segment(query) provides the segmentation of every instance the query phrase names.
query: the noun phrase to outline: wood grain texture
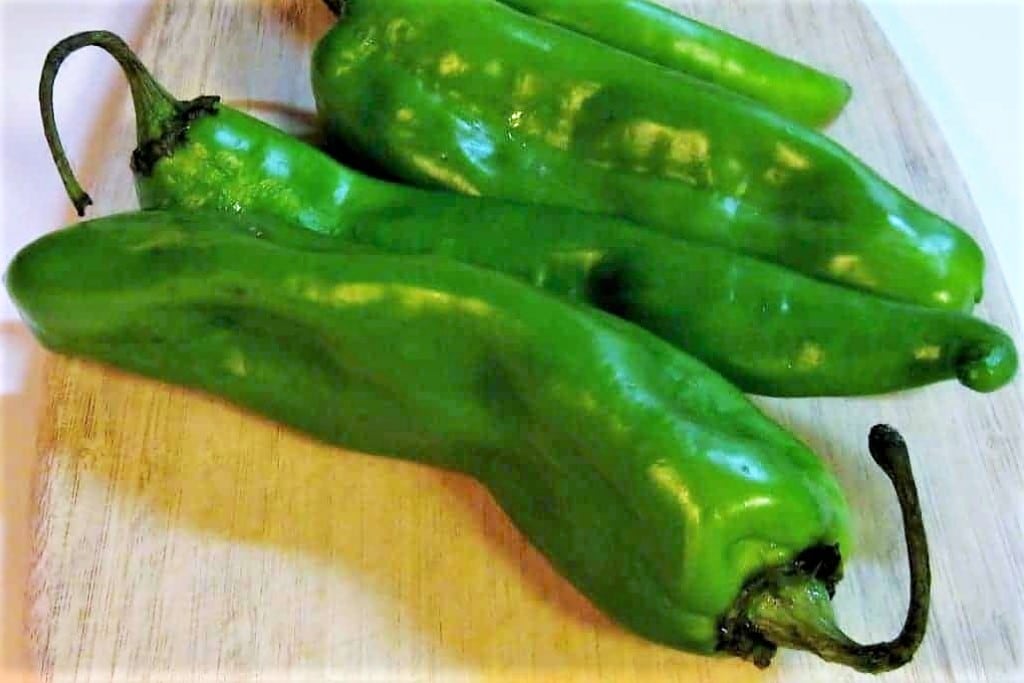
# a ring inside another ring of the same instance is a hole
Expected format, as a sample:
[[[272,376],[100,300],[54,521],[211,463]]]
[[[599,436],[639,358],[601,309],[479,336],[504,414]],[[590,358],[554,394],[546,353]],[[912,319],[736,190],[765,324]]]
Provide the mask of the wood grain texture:
[[[767,673],[733,660],[708,660],[655,646],[625,633],[593,609],[530,548],[480,486],[458,476],[329,448],[209,398],[85,363],[48,356],[35,491],[29,634],[40,675],[47,681],[323,681],[416,680],[439,681],[853,681],[862,676],[797,653],[782,653]],[[901,428],[910,444],[932,540],[934,583],[931,630],[916,661],[886,681],[1007,681],[1020,676],[1024,577],[1020,522],[1022,401],[1019,383],[992,396],[973,395],[953,383],[876,399],[758,400],[770,414],[792,428],[832,463],[854,506],[860,544],[836,599],[843,626],[857,638],[877,640],[896,633],[905,611],[907,583],[898,513],[890,488],[865,452],[869,426],[882,420]],[[669,2],[683,11],[845,76],[857,95],[831,133],[903,190],[972,231],[991,256],[986,298],[978,313],[1020,335],[1001,275],[968,192],[933,122],[868,11],[854,2]],[[309,132],[313,105],[307,74],[308,53],[332,19],[314,0],[176,0],[155,4],[145,34],[132,41],[160,80],[181,97],[213,92],[295,132]],[[85,168],[97,215],[135,206],[127,160],[134,135],[126,87],[115,92]]]

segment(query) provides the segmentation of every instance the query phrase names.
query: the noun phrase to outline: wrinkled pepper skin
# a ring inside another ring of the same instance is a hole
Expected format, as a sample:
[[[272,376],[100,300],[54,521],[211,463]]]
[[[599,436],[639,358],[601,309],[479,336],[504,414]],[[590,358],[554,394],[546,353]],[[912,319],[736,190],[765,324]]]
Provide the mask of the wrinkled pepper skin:
[[[471,202],[434,194],[433,201],[374,212],[353,225],[349,240],[393,253],[437,254],[508,274],[546,290],[605,311],[643,327],[698,358],[750,393],[777,396],[874,395],[921,386],[956,377],[965,386],[982,392],[995,391],[1013,379],[1018,363],[1015,344],[1002,330],[967,315],[883,300],[817,281],[754,259],[737,259],[734,254],[716,248],[674,244],[604,217],[579,222],[574,215],[556,216],[545,209],[512,204],[496,205],[484,214]]]
[[[615,218],[562,209],[474,198],[383,183],[343,167],[316,150],[255,119],[222,105],[216,113],[194,120],[186,143],[136,179],[143,208],[215,209],[273,215],[349,243],[355,243],[397,254],[435,254],[511,275],[550,292],[604,310],[646,328],[715,369],[747,392],[777,396],[867,395],[906,389],[956,377],[965,387],[984,392],[999,389],[1014,378],[1018,362],[1014,342],[1001,329],[964,314],[899,303],[818,281],[778,266],[723,250],[671,239]]]
[[[833,141],[744,98],[488,0],[349,0],[336,26],[318,44],[313,59],[313,90],[327,132],[337,149],[355,149],[394,176],[408,182],[470,194],[569,207],[626,218],[669,235],[715,245],[770,260],[818,278],[919,305],[965,311],[981,298],[984,264],[982,250],[967,233],[911,200]]]
[[[841,112],[851,98],[852,88],[843,80],[772,52],[736,36],[681,15],[661,5],[642,0],[499,0],[504,4],[530,15],[590,37],[653,62],[717,85],[760,102],[776,112],[807,126],[822,127],[832,122]]]
[[[47,69],[51,80],[68,52],[89,45],[100,45],[122,60],[132,86],[138,119],[139,147],[133,158],[140,204],[147,209],[208,209],[273,216],[309,230],[305,248],[346,250],[357,244],[371,250],[410,255],[437,255],[510,275],[549,292],[612,313],[649,330],[715,369],[747,392],[779,396],[861,395],[899,390],[956,377],[971,389],[991,392],[1013,379],[1018,358],[1012,339],[996,327],[962,314],[902,304],[814,280],[770,263],[660,235],[615,218],[563,209],[427,191],[381,182],[340,165],[316,149],[263,122],[209,98],[180,103],[159,86],[118,37],[102,32],[71,37],[54,49],[61,57]],[[67,166],[48,105],[42,108],[58,163]],[[76,205],[83,209],[87,198],[68,175]],[[317,243],[313,233],[332,237]]]
[[[342,447],[421,462],[470,474],[484,484],[521,530],[594,603],[627,627],[655,642],[710,655],[719,646],[719,622],[751,577],[789,562],[810,548],[838,545],[845,555],[849,541],[847,506],[836,482],[818,457],[756,409],[738,390],[697,362],[647,332],[602,313],[565,303],[504,276],[438,258],[325,253],[294,246],[310,236],[299,227],[218,213],[153,211],[94,220],[45,236],[19,253],[6,273],[6,286],[37,339],[58,353],[88,358],[160,380],[202,390]]]

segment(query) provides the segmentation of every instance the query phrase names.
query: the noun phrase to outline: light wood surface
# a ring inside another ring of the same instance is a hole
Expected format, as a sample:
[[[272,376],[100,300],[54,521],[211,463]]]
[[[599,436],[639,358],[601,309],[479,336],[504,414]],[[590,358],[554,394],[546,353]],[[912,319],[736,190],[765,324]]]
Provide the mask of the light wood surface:
[[[47,369],[40,376],[38,460],[34,465],[26,617],[31,656],[44,680],[73,681],[366,681],[370,680],[645,681],[849,681],[861,676],[803,654],[784,652],[766,673],[739,661],[700,658],[653,645],[627,634],[594,610],[530,548],[484,491],[469,480],[429,469],[328,448],[212,399],[82,362],[37,353]],[[899,628],[906,606],[906,570],[898,514],[891,489],[865,452],[869,426],[882,420],[902,429],[911,447],[932,542],[934,581],[931,629],[916,661],[886,681],[1018,680],[1022,667],[1021,423],[1023,414],[1020,382],[990,397],[973,394],[953,383],[876,399],[757,401],[832,463],[856,510],[858,546],[836,600],[841,623],[853,636],[870,641],[891,637]],[[841,74],[855,86],[855,99],[831,133],[911,195],[967,227],[989,249],[982,225],[947,148],[869,12],[856,3],[731,1],[670,3],[685,12]],[[296,132],[309,132],[313,107],[306,66],[310,49],[332,20],[315,0],[177,0],[155,4],[143,35],[129,37],[161,81],[182,98],[212,92]],[[110,95],[108,114],[88,158],[78,162],[100,215],[136,206],[127,161],[135,136],[125,87]],[[1004,283],[990,252],[987,297],[978,314],[1018,333]]]

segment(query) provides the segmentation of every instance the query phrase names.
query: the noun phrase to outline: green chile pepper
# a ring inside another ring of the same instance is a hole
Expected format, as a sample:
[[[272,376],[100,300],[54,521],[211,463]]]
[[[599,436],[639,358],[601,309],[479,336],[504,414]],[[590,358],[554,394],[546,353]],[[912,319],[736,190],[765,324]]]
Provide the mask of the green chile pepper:
[[[321,40],[314,53],[312,81],[317,105],[333,145],[358,151],[401,180],[471,194],[568,207],[623,217],[665,233],[723,247],[773,261],[815,277],[908,302],[945,309],[968,310],[982,295],[984,256],[970,235],[911,200],[834,142],[750,100],[527,15],[492,0],[349,0],[337,25]]]
[[[296,246],[304,240],[327,239],[285,222],[223,213],[150,211],[95,220],[45,236],[19,253],[6,274],[6,285],[32,331],[48,348],[214,394],[332,444],[449,468],[478,478],[539,550],[594,603],[630,629],[659,643],[701,653],[727,652],[767,665],[776,646],[797,646],[866,671],[882,671],[908,662],[924,634],[929,594],[927,546],[906,451],[894,432],[876,428],[870,448],[895,483],[904,514],[914,591],[905,629],[893,642],[864,647],[848,640],[834,625],[830,599],[849,545],[848,511],[839,487],[820,459],[763,414],[725,380],[661,340],[617,318],[556,299],[505,276],[438,258],[326,252]]]
[[[41,102],[47,137],[75,205],[81,212],[90,200],[75,180],[62,149],[52,112],[52,86],[63,59],[82,46],[99,46],[116,57],[127,72],[137,112],[139,145],[133,159],[142,208],[216,209],[272,215],[333,236],[342,244],[358,243],[396,254],[437,254],[508,274],[558,295],[605,310],[644,327],[705,362],[746,391],[777,396],[880,394],[956,377],[966,386],[979,391],[993,391],[1013,379],[1018,362],[1013,340],[997,328],[965,315],[893,302],[807,278],[786,269],[720,249],[668,238],[613,218],[560,209],[422,191],[377,181],[341,166],[313,148],[268,125],[209,98],[180,103],[166,92],[118,37],[102,31],[71,36],[54,47],[47,60],[41,84]]]
[[[822,127],[833,121],[848,103],[852,93],[851,87],[843,80],[772,52],[729,33],[681,15],[656,3],[642,0],[501,0],[503,4],[657,63],[751,98],[804,125]]]

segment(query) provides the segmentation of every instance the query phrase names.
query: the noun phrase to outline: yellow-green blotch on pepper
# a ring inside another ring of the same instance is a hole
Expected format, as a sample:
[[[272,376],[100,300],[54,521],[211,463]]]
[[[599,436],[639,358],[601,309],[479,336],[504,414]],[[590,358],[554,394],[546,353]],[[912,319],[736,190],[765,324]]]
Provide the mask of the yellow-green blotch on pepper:
[[[628,218],[656,230],[768,259],[815,277],[908,302],[944,309],[969,310],[982,296],[984,261],[981,249],[966,232],[911,200],[839,145],[749,99],[517,11],[494,0],[346,0],[337,25],[317,44],[311,76],[318,108],[337,154],[358,151],[385,173],[409,182],[471,194],[569,207]]]
[[[706,367],[641,329],[595,310],[572,305],[505,276],[434,257],[400,257],[317,250],[322,237],[283,221],[222,213],[149,211],[94,220],[43,237],[17,254],[5,277],[8,290],[36,337],[53,351],[97,360],[157,379],[210,392],[335,445],[454,469],[480,480],[534,545],[593,602],[628,628],[659,643],[706,654],[726,652],[766,665],[777,646],[796,646],[864,670],[881,671],[907,662],[923,638],[928,601],[927,548],[906,451],[894,433],[876,430],[870,447],[896,485],[907,528],[914,592],[906,627],[897,641],[871,646],[853,644],[834,626],[830,598],[849,544],[848,510],[838,485],[818,456],[756,409],[742,393]]]
[[[111,52],[126,70],[135,102],[139,144],[132,161],[143,208],[218,209],[231,212],[260,212],[333,237],[340,250],[353,243],[399,254],[436,254],[511,275],[552,293],[605,310],[648,329],[716,369],[748,392],[780,396],[869,394],[909,388],[954,377],[972,389],[991,392],[1013,379],[1018,360],[1012,340],[998,328],[963,314],[898,303],[804,277],[793,271],[714,247],[702,246],[656,234],[615,218],[562,209],[424,191],[378,181],[340,165],[313,148],[210,97],[181,103],[164,91],[120,38],[107,32],[87,32],[62,40],[48,55],[41,84],[42,114],[54,156],[76,206],[82,211],[89,199],[75,180],[62,149],[52,113],[52,86],[62,61],[76,49],[95,45]]]
[[[659,64],[696,77],[751,98],[802,124],[818,127],[828,124],[840,113],[851,97],[852,88],[843,80],[777,54],[731,34],[674,12],[659,4],[645,0],[498,0],[504,4]]]

